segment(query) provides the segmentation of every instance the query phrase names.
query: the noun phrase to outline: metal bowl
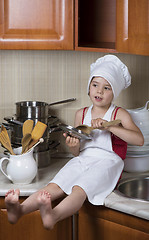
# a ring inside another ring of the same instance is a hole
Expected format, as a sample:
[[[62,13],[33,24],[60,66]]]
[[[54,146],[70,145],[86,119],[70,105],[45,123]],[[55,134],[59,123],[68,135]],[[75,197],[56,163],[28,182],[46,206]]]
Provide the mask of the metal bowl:
[[[121,195],[125,197],[126,197],[139,200],[149,201],[149,176],[145,175],[147,176],[133,177],[135,178],[128,178],[120,181],[120,182],[117,187],[116,192]]]

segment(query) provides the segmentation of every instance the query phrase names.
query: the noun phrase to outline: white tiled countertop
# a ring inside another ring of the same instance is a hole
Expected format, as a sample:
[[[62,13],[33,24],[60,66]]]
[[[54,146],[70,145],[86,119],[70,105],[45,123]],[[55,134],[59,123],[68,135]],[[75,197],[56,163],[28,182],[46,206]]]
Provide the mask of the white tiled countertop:
[[[0,196],[5,196],[6,192],[10,189],[15,189],[19,188],[20,190],[20,196],[28,196],[48,184],[48,183],[55,175],[69,160],[69,158],[59,158],[57,159],[53,158],[52,160],[51,158],[51,162],[50,166],[38,170],[38,173],[36,177],[31,184],[23,185],[19,185],[11,183],[0,171]],[[105,206],[112,209],[116,210],[135,216],[145,219],[149,220],[149,200],[148,202],[144,201],[136,200],[128,198],[122,196],[117,194],[116,192],[112,192],[106,199],[105,202]],[[124,172],[123,177],[123,178],[128,177],[134,176],[137,174],[129,174]]]

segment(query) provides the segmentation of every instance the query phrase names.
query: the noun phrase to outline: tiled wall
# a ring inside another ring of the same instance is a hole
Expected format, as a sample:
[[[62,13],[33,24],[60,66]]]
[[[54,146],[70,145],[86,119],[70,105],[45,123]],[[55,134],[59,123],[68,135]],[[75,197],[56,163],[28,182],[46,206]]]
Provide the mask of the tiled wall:
[[[98,58],[105,55],[105,53],[87,52],[65,51],[29,51],[1,50],[0,53],[0,122],[7,116],[12,116],[16,111],[15,102],[26,100],[43,101],[49,103],[73,97],[77,98],[77,101],[67,104],[59,105],[51,107],[51,114],[57,115],[65,123],[73,125],[73,121],[75,112],[78,108],[90,105],[90,102],[86,91],[89,74],[89,70],[90,64]],[[117,100],[116,103],[126,108],[134,108],[143,106],[149,98],[149,57],[125,54],[116,54],[128,67],[132,76],[132,84],[129,89],[125,90]]]

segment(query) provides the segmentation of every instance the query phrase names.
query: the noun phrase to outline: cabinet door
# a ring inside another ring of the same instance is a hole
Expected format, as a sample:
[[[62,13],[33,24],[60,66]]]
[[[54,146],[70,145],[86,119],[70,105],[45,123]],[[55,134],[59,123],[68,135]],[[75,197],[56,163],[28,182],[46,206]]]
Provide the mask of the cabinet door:
[[[0,240],[51,240],[71,240],[72,238],[72,228],[71,224],[72,224],[71,218],[68,218],[56,224],[54,228],[50,231],[47,230],[43,228],[39,211],[29,214],[23,217],[19,220],[17,224],[13,225],[8,222],[6,209],[1,209],[0,212]]]
[[[78,216],[78,240],[98,240],[96,239],[103,240],[125,240],[129,239],[134,240],[148,240],[149,238],[149,221],[129,215],[126,214],[118,211],[107,208],[103,206],[95,206],[86,201],[82,208],[80,210]]]
[[[147,0],[117,0],[117,31],[116,48],[118,52],[122,52],[136,54],[145,55],[149,55],[149,30],[148,32],[149,26],[149,1]]]
[[[0,49],[73,49],[73,0],[10,0],[0,0]]]
[[[78,239],[81,240],[106,240],[124,240],[128,239],[135,240],[148,240],[149,238],[149,234],[146,233],[142,231],[140,231],[136,229],[130,228],[126,226],[120,225],[119,223],[115,223],[107,220],[89,216],[87,215],[83,216],[80,216],[79,222],[78,235]]]

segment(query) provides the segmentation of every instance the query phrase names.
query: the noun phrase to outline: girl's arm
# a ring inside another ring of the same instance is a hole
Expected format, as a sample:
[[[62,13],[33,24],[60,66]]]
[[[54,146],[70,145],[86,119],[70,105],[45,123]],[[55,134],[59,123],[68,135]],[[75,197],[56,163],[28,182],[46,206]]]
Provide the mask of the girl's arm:
[[[144,143],[144,138],[142,133],[138,127],[136,125],[132,119],[130,114],[124,109],[120,108],[117,113],[116,119],[120,119],[121,120],[121,124],[120,126],[110,127],[109,129],[112,133],[128,143],[128,144],[142,146]]]
[[[117,126],[111,126],[107,128],[106,129],[129,144],[134,145],[142,146],[144,143],[144,138],[140,130],[135,124],[132,119],[129,113],[124,109],[120,108],[117,113],[116,118],[121,120],[121,124]],[[101,128],[103,120],[102,119],[102,122],[100,118],[100,122],[99,124]],[[94,122],[93,120],[93,124],[94,126]]]
[[[80,140],[77,138],[69,136],[65,133],[63,135],[66,139],[66,144],[69,148],[70,152],[75,156],[78,156],[80,151]],[[76,127],[81,124],[82,114],[83,110],[81,109],[77,111],[75,115],[75,117],[74,126]]]

